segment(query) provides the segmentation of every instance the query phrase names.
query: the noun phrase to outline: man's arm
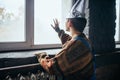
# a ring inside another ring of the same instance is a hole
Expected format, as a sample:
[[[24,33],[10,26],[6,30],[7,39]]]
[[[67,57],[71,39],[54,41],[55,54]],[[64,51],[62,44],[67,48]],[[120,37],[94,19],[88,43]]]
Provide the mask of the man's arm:
[[[59,23],[57,19],[54,19],[56,20],[52,20],[54,21],[54,25],[51,24],[51,25],[53,28],[58,34],[58,35],[61,40],[62,44],[63,44],[67,41],[71,39],[71,36],[70,36],[63,31],[65,30],[61,30],[59,27]]]
[[[64,44],[65,44],[67,40],[68,42],[71,38],[71,36],[70,36],[63,31],[65,30],[61,30],[58,34],[59,37],[63,45]]]

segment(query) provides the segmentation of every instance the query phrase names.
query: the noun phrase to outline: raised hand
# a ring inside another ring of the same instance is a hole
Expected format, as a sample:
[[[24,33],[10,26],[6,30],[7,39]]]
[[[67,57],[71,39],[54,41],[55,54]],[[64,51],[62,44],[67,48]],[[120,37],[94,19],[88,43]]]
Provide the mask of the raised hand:
[[[54,23],[54,25],[51,24],[51,25],[56,32],[59,33],[60,32],[59,23],[57,19],[53,19]]]

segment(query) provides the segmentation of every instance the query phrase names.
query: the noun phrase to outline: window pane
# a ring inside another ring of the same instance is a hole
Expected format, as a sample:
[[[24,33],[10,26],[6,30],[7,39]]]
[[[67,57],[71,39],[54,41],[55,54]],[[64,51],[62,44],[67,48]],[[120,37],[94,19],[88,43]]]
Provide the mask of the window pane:
[[[0,42],[18,42],[25,41],[25,0],[15,0],[9,1],[11,0],[0,0]]]
[[[115,41],[120,41],[120,1],[118,0],[116,0],[116,22],[115,20],[116,24],[116,28]]]
[[[53,44],[60,43],[60,41],[57,34],[52,28],[50,25],[51,24],[53,24],[53,19],[56,18],[60,21],[60,27],[63,28],[64,28],[64,24],[66,13],[67,15],[70,8],[71,2],[71,0],[48,0],[50,1],[46,0],[35,0],[35,17],[34,21],[35,20],[34,24],[35,28],[34,32],[35,32],[34,36],[35,38],[34,43],[37,44]]]

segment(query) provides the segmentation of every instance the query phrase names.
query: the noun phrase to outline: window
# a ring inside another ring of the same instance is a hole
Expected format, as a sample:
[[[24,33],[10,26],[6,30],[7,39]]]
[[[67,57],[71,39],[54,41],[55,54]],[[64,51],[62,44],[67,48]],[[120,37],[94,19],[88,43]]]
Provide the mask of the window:
[[[24,22],[25,18],[24,20],[25,16],[25,10],[24,10],[25,8],[24,3],[25,5],[24,0],[13,0],[13,2],[11,3],[9,3],[9,0],[0,0],[1,5],[0,6],[1,6],[0,9],[0,33],[1,31],[0,38],[0,42],[21,42],[25,41],[25,28],[24,24],[25,20]],[[16,3],[20,2],[19,3],[19,4]],[[16,33],[17,31],[17,35]]]
[[[50,0],[48,3],[48,0],[35,0],[35,12],[34,25],[35,29],[34,27],[34,44],[38,44],[36,45],[41,44],[59,44],[60,42],[59,38],[57,36],[56,32],[54,31],[50,25],[52,22],[53,24],[53,20],[55,17],[56,19],[57,17],[61,24],[64,24],[64,22],[62,22],[62,18],[66,18],[64,16],[66,15],[67,11],[62,10],[69,6],[69,4],[65,6],[63,3],[63,2],[67,1],[67,3],[71,1],[67,0],[63,1],[65,0],[56,0],[58,1],[54,0]],[[64,28],[64,26],[62,25],[60,25],[60,28]]]
[[[59,38],[58,40],[57,35],[54,30],[53,31],[50,25],[51,22],[52,24],[52,20],[55,18],[59,18],[57,19],[61,20],[61,12],[62,14],[61,10],[62,6],[61,8],[61,0],[58,0],[56,3],[56,0],[51,0],[48,4],[48,0],[43,0],[45,1],[41,0],[36,0],[35,3],[35,16],[34,20],[35,24],[34,23],[35,28],[34,33],[35,33],[34,38],[35,36],[35,40],[34,43],[37,44],[49,44],[60,43]]]
[[[60,22],[60,26],[63,30],[64,29],[65,17],[66,17],[69,10],[70,10],[71,4],[71,0],[50,0],[48,3],[48,0],[12,0],[12,2],[9,0],[0,0],[0,38],[0,51],[9,50],[14,50],[29,49],[42,48],[59,47],[61,47],[59,38],[56,36],[58,36],[55,32],[50,25],[53,21],[54,18],[58,18],[58,19]]]
[[[116,0],[116,22],[115,20],[116,24],[116,28],[115,41],[120,42],[120,1],[118,0]]]
[[[15,48],[19,45],[22,46],[26,45],[27,41],[26,40],[26,28],[25,23],[26,21],[25,16],[26,18],[25,13],[26,15],[25,8],[26,8],[25,5],[26,4],[24,0],[13,0],[12,2],[8,0],[0,0],[0,34],[1,32],[0,37],[0,50],[4,50],[13,48],[14,46]]]

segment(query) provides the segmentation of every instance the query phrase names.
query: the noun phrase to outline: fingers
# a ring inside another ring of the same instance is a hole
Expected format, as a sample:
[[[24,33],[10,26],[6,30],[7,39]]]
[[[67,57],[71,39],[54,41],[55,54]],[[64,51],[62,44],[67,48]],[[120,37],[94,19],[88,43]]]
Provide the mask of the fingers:
[[[57,26],[58,28],[59,23],[58,25],[58,20],[57,19],[53,19],[54,25],[54,27],[51,23],[51,25],[53,28],[54,30]]]
[[[56,28],[51,24],[51,26],[54,30]]]
[[[40,60],[41,64],[40,62],[41,66],[46,70],[48,70],[48,64],[46,63],[48,63],[46,59],[41,59],[41,62]]]
[[[40,62],[41,65],[44,69],[46,66],[45,59],[41,59]]]
[[[56,24],[59,24],[57,19],[55,19]]]
[[[48,67],[51,67],[52,65],[52,61],[49,61],[47,64]]]
[[[57,19],[53,19],[53,21],[55,25],[59,25],[59,23]]]
[[[51,24],[51,27],[57,32],[59,32],[60,31],[59,24],[57,19],[53,19],[54,25]]]
[[[53,61],[52,59],[47,59],[48,61],[47,62],[47,66],[50,67],[52,66],[54,62]]]
[[[45,69],[51,67],[53,63],[53,60],[49,59],[41,59],[40,64],[41,62],[41,66]]]
[[[56,24],[56,21],[53,19],[54,24]]]

